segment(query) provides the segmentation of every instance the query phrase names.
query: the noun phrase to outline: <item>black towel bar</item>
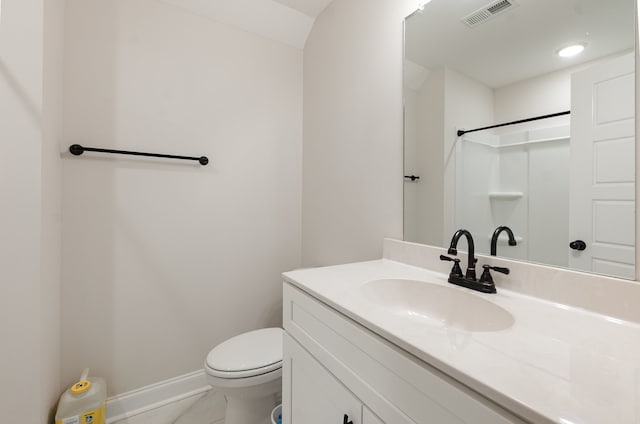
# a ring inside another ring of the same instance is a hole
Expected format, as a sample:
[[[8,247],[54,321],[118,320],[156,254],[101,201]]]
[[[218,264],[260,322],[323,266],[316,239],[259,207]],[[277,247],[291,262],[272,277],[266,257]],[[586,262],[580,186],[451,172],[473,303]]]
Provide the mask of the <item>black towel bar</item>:
[[[130,151],[97,148],[85,147],[78,144],[74,144],[69,147],[70,152],[75,155],[82,155],[85,151],[115,154],[120,154],[140,156],[165,158],[174,159],[198,161],[203,166],[208,164],[209,160],[206,156],[196,157],[186,156],[170,155],[166,154],[150,153]]]

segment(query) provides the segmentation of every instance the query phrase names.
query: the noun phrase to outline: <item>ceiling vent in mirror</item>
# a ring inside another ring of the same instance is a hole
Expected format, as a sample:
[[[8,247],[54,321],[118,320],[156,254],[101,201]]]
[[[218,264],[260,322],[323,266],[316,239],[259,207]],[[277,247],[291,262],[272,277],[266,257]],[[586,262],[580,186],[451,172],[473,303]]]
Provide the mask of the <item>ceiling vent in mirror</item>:
[[[490,3],[466,16],[461,19],[468,27],[473,27],[486,21],[498,15],[519,5],[515,0],[498,0]]]

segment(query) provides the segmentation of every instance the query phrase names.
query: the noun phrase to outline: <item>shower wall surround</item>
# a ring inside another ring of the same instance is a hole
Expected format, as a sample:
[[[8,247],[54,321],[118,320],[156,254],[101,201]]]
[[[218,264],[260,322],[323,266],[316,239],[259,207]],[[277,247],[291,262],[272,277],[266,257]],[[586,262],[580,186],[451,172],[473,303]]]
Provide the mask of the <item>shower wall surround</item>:
[[[570,159],[569,126],[559,126],[550,128],[516,132],[502,136],[476,133],[464,135],[456,145],[456,222],[463,223],[478,238],[477,242],[481,252],[489,253],[489,241],[497,223],[509,226],[515,233],[518,246],[507,246],[506,234],[501,237],[498,244],[500,256],[562,267],[569,267],[569,259],[565,249],[569,234],[569,191],[570,177],[567,165]]]
[[[103,1],[68,0],[66,13],[65,80],[65,149],[72,143],[118,149],[208,156],[211,162],[205,167],[188,162],[94,154],[77,157],[64,153],[63,382],[69,383],[83,366],[91,366],[93,373],[107,377],[110,394],[120,393],[197,370],[209,350],[218,343],[241,332],[281,323],[280,272],[300,266],[301,143],[302,133],[302,51],[238,30],[155,0],[125,0]]]
[[[553,266],[570,267],[570,252],[568,248],[570,216],[570,121],[567,115],[479,132],[472,132],[458,138],[454,132],[465,122],[464,128],[482,127],[490,123],[509,122],[527,116],[539,116],[552,111],[571,110],[571,74],[614,60],[621,56],[614,55],[492,89],[448,67],[430,69],[422,84],[405,84],[405,174],[422,176],[418,183],[405,183],[404,235],[407,241],[443,246],[447,244],[450,236],[457,228],[466,227],[477,237],[476,249],[488,255],[491,235],[497,226],[507,225],[516,233],[518,246],[507,246],[505,234],[498,245],[498,255]],[[616,274],[625,278],[634,278],[632,271]]]

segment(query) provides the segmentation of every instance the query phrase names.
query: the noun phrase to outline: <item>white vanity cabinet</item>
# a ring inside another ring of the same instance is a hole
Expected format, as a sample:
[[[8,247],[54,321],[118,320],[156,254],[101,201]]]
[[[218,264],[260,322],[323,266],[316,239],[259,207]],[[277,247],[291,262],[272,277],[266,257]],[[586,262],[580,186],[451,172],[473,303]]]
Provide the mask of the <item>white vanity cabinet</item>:
[[[488,424],[524,423],[524,421],[372,332],[356,322],[285,281],[283,306],[285,335],[283,365],[283,424],[344,424],[345,415],[355,424],[459,424],[463,423]]]
[[[287,365],[287,380],[289,384],[288,398],[292,401],[288,403],[288,416],[284,422],[297,423],[338,423],[342,424],[346,421],[355,424],[381,424],[370,411],[367,418],[363,418],[363,406],[361,401],[342,384],[304,349],[288,335],[285,335],[284,341],[285,351],[284,360]]]

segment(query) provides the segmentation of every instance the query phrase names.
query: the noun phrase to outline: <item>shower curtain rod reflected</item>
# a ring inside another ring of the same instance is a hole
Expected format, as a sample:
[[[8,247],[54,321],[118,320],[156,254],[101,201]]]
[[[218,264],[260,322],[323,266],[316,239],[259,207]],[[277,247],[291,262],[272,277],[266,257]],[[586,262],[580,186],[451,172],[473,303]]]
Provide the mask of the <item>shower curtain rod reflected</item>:
[[[98,148],[85,147],[78,144],[74,144],[69,147],[70,154],[76,155],[82,155],[85,151],[92,152],[96,152],[114,154],[119,154],[152,157],[198,161],[203,167],[209,163],[209,159],[205,156],[197,157],[162,154],[131,151],[118,150]]]
[[[500,124],[485,127],[469,130],[457,130],[457,136],[459,137],[465,134],[478,131],[511,125],[523,123],[533,121],[561,116],[570,114],[572,111],[564,111],[556,113],[540,116],[519,120]]]

